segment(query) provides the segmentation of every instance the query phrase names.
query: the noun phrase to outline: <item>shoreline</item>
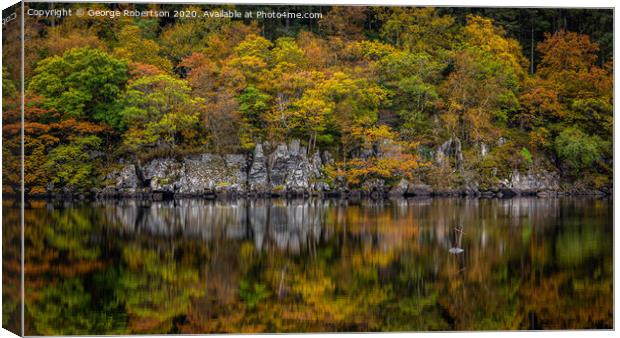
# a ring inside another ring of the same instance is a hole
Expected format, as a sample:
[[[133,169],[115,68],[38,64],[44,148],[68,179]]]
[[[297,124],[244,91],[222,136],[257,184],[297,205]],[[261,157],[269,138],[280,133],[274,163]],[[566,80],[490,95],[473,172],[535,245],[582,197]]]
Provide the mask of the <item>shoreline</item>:
[[[528,191],[522,192],[511,189],[496,189],[498,190],[470,191],[461,190],[445,191],[434,191],[418,194],[413,193],[397,194],[388,192],[366,191],[355,190],[351,191],[321,192],[248,192],[241,193],[221,192],[209,192],[201,194],[195,194],[160,192],[119,193],[103,193],[99,192],[83,193],[57,193],[25,196],[25,200],[42,201],[57,201],[61,200],[72,201],[76,200],[83,201],[118,201],[125,200],[148,201],[199,200],[218,200],[222,201],[233,200],[295,200],[326,199],[350,200],[354,201],[363,199],[380,200],[409,199],[431,199],[442,198],[465,199],[504,199],[529,198],[550,199],[566,197],[579,198],[604,198],[613,199],[613,192],[606,192],[601,190],[589,189],[566,191]],[[16,200],[20,195],[8,194],[3,194],[3,200]]]

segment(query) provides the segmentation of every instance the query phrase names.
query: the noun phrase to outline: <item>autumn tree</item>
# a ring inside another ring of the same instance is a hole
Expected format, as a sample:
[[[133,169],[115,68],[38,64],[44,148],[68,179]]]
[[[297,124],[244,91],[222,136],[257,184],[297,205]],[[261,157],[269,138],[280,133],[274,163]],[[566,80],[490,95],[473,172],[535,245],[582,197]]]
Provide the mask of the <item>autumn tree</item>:
[[[229,25],[224,25],[219,31],[215,31],[207,35],[206,40],[206,46],[201,50],[199,52],[204,54],[212,60],[225,60],[234,53],[234,49],[240,42],[245,40],[250,35],[259,35],[259,30],[257,24],[254,22],[247,24],[233,20]]]
[[[520,78],[524,72],[522,67],[520,51],[512,48],[515,42],[506,37],[502,31],[494,29],[490,21],[477,17],[470,17],[468,23],[464,28],[465,38],[463,48],[454,52],[454,69],[448,76],[443,86],[443,97],[445,101],[445,111],[442,117],[450,134],[465,140],[482,141],[490,141],[498,136],[498,126],[505,126],[510,116],[516,112],[519,106],[518,95],[520,87]],[[484,36],[490,41],[496,40],[493,46],[487,46],[485,40],[480,37]]]
[[[303,31],[297,35],[297,45],[303,50],[307,66],[312,69],[319,70],[334,64],[336,60],[336,57],[329,47],[328,42],[312,33]]]
[[[377,16],[382,22],[380,33],[381,37],[393,44],[407,51],[414,52],[425,52],[436,57],[444,57],[446,51],[452,49],[452,45],[455,39],[455,21],[453,17],[446,15],[440,15],[435,8],[428,7],[424,8],[409,8],[392,7],[388,8],[377,8]]]
[[[400,179],[414,180],[419,169],[429,164],[423,162],[416,151],[417,144],[398,141],[396,135],[385,125],[375,127],[365,128],[357,128],[351,132],[356,137],[364,140],[362,147],[364,155],[351,158],[347,161],[338,162],[335,166],[329,165],[327,169],[328,174],[333,180],[344,179],[351,187],[364,188],[364,183],[377,179],[382,180],[389,186],[393,185]]]
[[[207,43],[211,33],[218,32],[224,27],[230,24],[230,19],[224,18],[219,18],[215,20],[205,20],[196,18],[190,17],[177,18],[175,24],[166,26],[161,33],[160,39],[163,51],[171,61],[174,66],[184,58],[190,55],[194,52],[199,52]],[[195,6],[189,6],[183,9],[185,11],[196,11],[202,14],[202,8]],[[212,9],[215,11],[219,9]]]
[[[504,30],[493,23],[494,22],[490,19],[472,15],[467,17],[467,24],[463,27],[461,32],[464,42],[469,46],[487,52],[493,56],[516,76],[518,80],[522,80],[526,73],[527,61],[523,55],[518,41],[508,36]]]
[[[54,27],[47,28],[47,39],[44,40],[42,48],[47,52],[49,56],[62,55],[67,51],[74,48],[82,48],[86,47],[94,49],[105,49],[104,44],[97,36],[90,31],[85,29],[72,29],[68,30],[65,26],[58,26]]]
[[[306,64],[305,53],[296,43],[295,39],[291,38],[280,38],[276,40],[275,45],[271,53],[271,58],[270,58],[274,65],[281,64],[285,64],[289,65],[294,68],[298,67],[302,67]]]
[[[132,22],[133,18],[126,16],[121,16],[111,20],[108,16],[88,15],[79,16],[73,15],[64,17],[60,26],[59,24],[61,34],[68,34],[72,31],[79,32],[83,32],[87,35],[96,36],[101,41],[108,44],[116,40],[116,35],[122,27]],[[99,11],[110,10],[108,5],[101,3],[94,3],[92,4],[75,4],[73,8],[74,11],[78,9],[85,10],[97,10]],[[125,4],[118,7],[122,9],[134,9],[135,4]]]
[[[256,84],[261,81],[261,78],[271,62],[271,48],[274,46],[272,42],[260,36],[251,34],[247,36],[246,39],[237,45],[234,50],[234,55],[227,63],[243,74],[245,81],[249,84]]]
[[[10,190],[5,192],[14,193],[21,182],[21,133],[23,125],[24,177],[23,183],[27,195],[39,195],[48,193],[49,183],[56,181],[55,187],[64,187],[64,181],[59,176],[74,174],[72,166],[82,164],[67,158],[53,158],[52,151],[62,145],[68,145],[80,138],[89,137],[106,137],[110,135],[110,130],[104,125],[64,116],[55,110],[44,108],[43,99],[39,97],[25,97],[24,120],[22,125],[20,109],[6,105],[3,120],[3,131],[5,146],[3,150],[4,161],[3,171],[6,183],[5,188]],[[66,168],[67,172],[56,172],[59,168],[51,166],[50,161],[68,161],[72,163]],[[74,187],[83,186],[93,182],[83,176],[74,178],[81,184],[73,184]],[[100,149],[100,141],[94,147],[79,149],[91,152],[90,155],[95,155]],[[89,157],[87,165],[93,165],[95,161]],[[82,156],[75,151],[72,156]],[[94,170],[87,169],[87,173],[94,173]]]
[[[187,69],[187,79],[192,89],[192,93],[205,99],[204,113],[202,123],[205,129],[209,131],[209,143],[216,152],[221,153],[232,151],[237,151],[240,147],[244,149],[252,147],[253,143],[252,136],[242,137],[240,134],[242,122],[237,98],[248,85],[238,57],[231,56],[225,60],[212,60],[202,53],[195,53],[184,59],[181,65]],[[251,47],[247,46],[249,55],[254,54]],[[267,65],[262,61],[262,67]],[[248,128],[252,126],[245,124]],[[234,55],[238,55],[236,50]]]
[[[138,63],[153,65],[154,66],[165,72],[170,72],[172,67],[171,61],[161,56],[162,50],[161,46],[156,42],[150,39],[143,38],[139,27],[134,25],[127,25],[120,30],[118,38],[118,46],[114,48],[113,53],[116,57],[126,59]]]
[[[350,40],[361,40],[363,37],[364,26],[368,15],[368,8],[361,6],[333,6],[330,10],[319,23],[321,30],[327,34]]]
[[[611,75],[610,68],[597,66],[598,46],[586,36],[561,30],[552,35],[547,33],[545,40],[539,44],[537,49],[541,55],[541,61],[535,76],[527,82],[526,89],[520,98],[522,106],[515,118],[520,127],[530,131],[531,137],[537,141],[537,147],[558,157],[565,173],[572,175],[578,172],[582,173],[581,179],[593,180],[595,185],[603,185],[605,174],[610,172],[611,145],[602,140],[608,140],[612,132],[613,114],[612,104]]]
[[[335,103],[329,100],[325,100],[323,94],[320,89],[307,90],[302,97],[294,102],[290,109],[289,128],[294,132],[296,131],[301,133],[295,136],[304,136],[307,140],[309,152],[315,151],[318,135],[324,132],[328,121],[335,108]]]
[[[598,46],[587,37],[573,32],[560,31],[552,35],[546,34],[546,40],[540,43],[537,48],[542,57],[537,74],[542,80],[541,86],[556,93],[558,100],[565,114],[561,120],[566,123],[578,124],[588,132],[607,136],[611,135],[612,115],[612,87],[611,68],[602,68],[596,65]]]

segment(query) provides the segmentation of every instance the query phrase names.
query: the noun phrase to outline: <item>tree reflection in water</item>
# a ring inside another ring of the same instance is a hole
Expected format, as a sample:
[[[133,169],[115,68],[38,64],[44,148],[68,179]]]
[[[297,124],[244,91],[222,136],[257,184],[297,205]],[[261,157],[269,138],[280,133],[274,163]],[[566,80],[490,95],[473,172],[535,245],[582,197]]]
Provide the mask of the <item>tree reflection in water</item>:
[[[607,200],[573,199],[521,199],[499,200],[458,199],[403,199],[382,201],[302,200],[245,200],[223,201],[183,200],[162,202],[112,201],[80,204],[33,202],[26,212],[26,334],[181,333],[445,330],[612,328],[612,203]],[[454,247],[456,225],[468,230]],[[4,216],[7,220],[15,210],[5,203]],[[458,254],[449,253],[455,246],[463,250]]]

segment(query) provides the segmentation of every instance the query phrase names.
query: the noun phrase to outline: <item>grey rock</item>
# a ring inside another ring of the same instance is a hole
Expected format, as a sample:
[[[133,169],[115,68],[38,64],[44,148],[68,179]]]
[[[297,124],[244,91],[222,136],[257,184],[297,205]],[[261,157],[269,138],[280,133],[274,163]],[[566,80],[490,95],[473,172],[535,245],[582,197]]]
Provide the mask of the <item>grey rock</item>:
[[[105,178],[113,184],[102,190],[99,194],[109,196],[115,194],[137,196],[146,194],[152,199],[163,199],[172,194],[199,196],[232,195],[247,193],[292,195],[305,196],[314,193],[329,191],[329,187],[323,180],[322,174],[323,162],[318,151],[309,159],[306,148],[300,145],[299,140],[293,140],[289,145],[279,144],[269,158],[263,153],[263,144],[257,144],[251,159],[247,155],[235,154],[222,155],[208,154],[192,155],[179,160],[168,158],[159,158],[148,162],[139,168],[130,163],[121,169],[112,172]]]
[[[325,150],[326,151],[323,151],[321,159],[324,164],[334,164],[334,160],[333,157],[329,151]]]
[[[495,197],[495,193],[491,191],[483,191],[479,193],[482,198],[490,198]]]
[[[177,183],[184,175],[184,164],[169,158],[165,158],[163,159],[155,159],[145,165],[142,169],[145,179],[148,180],[150,187],[153,192],[159,192],[174,193],[177,189]]]
[[[470,182],[466,184],[465,185],[462,190],[462,194],[471,197],[479,196],[481,193],[479,190],[478,184],[475,182]]]
[[[420,196],[429,196],[433,193],[432,189],[429,185],[423,184],[410,184],[408,187],[407,191],[407,195]]]
[[[280,188],[285,186],[286,181],[287,172],[289,168],[289,155],[288,146],[285,144],[281,144],[277,146],[275,151],[270,155],[269,160],[269,180],[272,188]]]
[[[299,140],[293,140],[289,145],[283,144],[278,145],[275,150],[269,157],[268,165],[269,171],[269,180],[271,191],[276,191],[280,192],[284,190],[290,192],[299,194],[313,190],[326,190],[326,184],[320,181],[321,177],[322,162],[318,151],[309,159],[307,155],[307,148],[300,146]]]
[[[483,158],[487,156],[490,150],[489,151],[489,146],[483,142],[481,142],[480,145],[480,154]]]
[[[116,176],[115,179],[116,182],[115,187],[118,189],[135,189],[141,186],[141,183],[136,173],[135,165],[131,164],[124,166],[120,171],[112,174],[112,177]]]
[[[321,171],[323,166],[321,158],[319,153],[318,151],[313,154],[310,164],[311,164],[312,173],[311,174],[315,177],[321,177],[322,173]]]
[[[544,191],[556,191],[560,189],[559,179],[559,175],[556,173],[543,170],[536,171],[530,170],[524,174],[516,170],[510,175],[510,178],[502,182],[503,189],[508,189],[519,195],[532,195]]]
[[[261,144],[257,144],[255,148],[251,165],[248,176],[248,188],[252,191],[263,192],[267,190],[268,186],[268,181],[269,177],[267,163],[267,159],[263,152],[263,148]]]
[[[227,155],[223,157],[219,155],[207,154],[201,154],[203,155],[187,157],[183,161],[184,174],[176,184],[176,192],[181,194],[198,195],[209,193],[236,193],[240,191],[244,188],[246,182],[245,173],[245,158],[234,155]]]
[[[235,154],[230,154],[225,156],[225,162],[233,187],[238,190],[245,189],[247,184],[247,159],[245,155]]]
[[[362,184],[362,190],[368,192],[383,192],[385,189],[385,181],[381,179],[371,179],[364,181]]]
[[[434,153],[434,159],[436,164],[442,167],[451,167],[451,158],[454,162],[456,170],[462,170],[464,158],[462,152],[462,147],[460,139],[456,138],[451,138],[438,147]]]
[[[181,160],[176,160],[167,158],[161,159],[155,159],[147,163],[139,170],[133,164],[127,165],[119,171],[111,173],[108,178],[116,182],[113,188],[120,194],[131,196],[156,193],[150,197],[157,199],[161,199],[170,194],[193,195],[199,195],[225,192],[236,193],[245,189],[246,181],[246,161],[244,155],[228,155],[224,157],[211,154],[203,154],[199,155],[188,156]],[[112,192],[109,186],[103,191],[108,195]]]
[[[389,195],[395,197],[404,196],[407,191],[409,184],[409,182],[405,179],[401,179],[398,183],[391,188],[389,192]]]

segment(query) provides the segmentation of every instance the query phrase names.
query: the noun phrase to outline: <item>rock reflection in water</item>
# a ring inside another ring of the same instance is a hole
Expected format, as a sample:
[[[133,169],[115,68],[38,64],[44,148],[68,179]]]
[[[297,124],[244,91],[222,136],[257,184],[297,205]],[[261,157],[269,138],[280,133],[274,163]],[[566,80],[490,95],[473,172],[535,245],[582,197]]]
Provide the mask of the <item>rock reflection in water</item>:
[[[274,245],[278,249],[297,254],[311,242],[320,241],[323,235],[327,239],[329,232],[325,230],[324,215],[337,202],[326,200],[251,200],[217,201],[195,200],[183,200],[159,202],[131,201],[106,202],[95,204],[103,209],[108,223],[120,225],[126,234],[143,233],[159,236],[181,236],[199,238],[208,241],[222,237],[233,240],[252,239],[257,250],[261,250],[266,246]]]

